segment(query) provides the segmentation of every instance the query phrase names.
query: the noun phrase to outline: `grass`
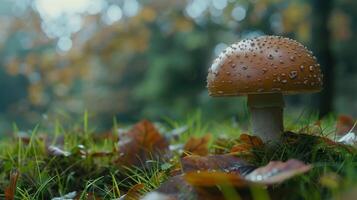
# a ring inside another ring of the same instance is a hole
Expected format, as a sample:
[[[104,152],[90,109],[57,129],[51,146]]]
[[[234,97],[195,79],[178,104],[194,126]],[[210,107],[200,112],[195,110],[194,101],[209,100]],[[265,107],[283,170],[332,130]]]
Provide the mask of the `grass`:
[[[14,137],[1,139],[0,144],[0,198],[4,198],[4,190],[9,184],[9,175],[15,171],[20,172],[15,195],[16,199],[49,199],[67,194],[75,191],[79,199],[92,199],[96,196],[102,199],[112,199],[119,198],[135,185],[142,184],[141,194],[146,193],[158,188],[170,176],[170,172],[178,163],[179,157],[177,153],[166,164],[151,159],[148,168],[132,167],[121,168],[114,163],[116,155],[95,156],[83,156],[92,152],[111,152],[116,148],[116,141],[109,137],[104,137],[94,131],[89,125],[88,113],[86,111],[81,122],[71,127],[65,127],[56,121],[52,130],[47,130],[37,125],[26,137],[17,137],[21,131],[14,125]],[[267,191],[274,198],[288,197],[290,199],[312,199],[341,198],[344,193],[357,188],[357,164],[356,149],[333,145],[321,142],[321,138],[315,136],[334,138],[335,120],[332,116],[320,122],[320,125],[314,125],[316,117],[303,117],[296,119],[286,119],[287,129],[301,134],[288,137],[294,138],[294,142],[288,141],[277,144],[273,148],[253,149],[254,159],[250,161],[257,166],[262,166],[273,160],[287,160],[291,158],[295,158],[314,165],[313,169],[305,174],[268,189],[252,188],[254,199],[267,199]],[[217,149],[228,152],[230,145],[234,144],[241,131],[237,123],[228,122],[218,123],[204,121],[198,113],[185,122],[168,121],[164,124],[156,124],[161,133],[166,133],[173,129],[185,126],[185,131],[169,143],[174,144],[183,144],[192,136],[201,136],[207,133],[212,133],[212,138],[210,148],[211,153]],[[54,156],[48,153],[46,147],[50,145],[63,145],[64,150],[70,152],[72,156]],[[225,138],[225,145],[218,145],[213,142],[221,138]],[[113,129],[123,128],[114,120]],[[229,189],[224,194],[229,194]]]

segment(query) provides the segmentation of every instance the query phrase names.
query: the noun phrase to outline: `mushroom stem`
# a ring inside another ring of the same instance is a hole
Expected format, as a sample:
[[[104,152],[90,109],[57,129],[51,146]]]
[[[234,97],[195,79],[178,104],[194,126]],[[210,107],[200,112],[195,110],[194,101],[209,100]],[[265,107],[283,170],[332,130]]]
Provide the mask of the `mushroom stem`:
[[[252,126],[253,134],[260,137],[264,142],[275,141],[279,139],[283,131],[283,112],[284,104],[283,95],[280,93],[271,93],[267,94],[248,94],[248,106],[250,110],[251,116],[251,122]]]

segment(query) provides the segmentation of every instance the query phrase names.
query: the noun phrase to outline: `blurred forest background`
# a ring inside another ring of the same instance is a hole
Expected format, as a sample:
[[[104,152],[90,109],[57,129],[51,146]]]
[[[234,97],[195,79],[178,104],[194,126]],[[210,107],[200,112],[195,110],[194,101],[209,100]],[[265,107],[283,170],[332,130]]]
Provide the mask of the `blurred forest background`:
[[[68,119],[72,117],[81,116],[85,109],[96,116],[93,122],[99,127],[110,127],[114,116],[121,122],[131,122],[143,118],[154,120],[186,118],[190,113],[200,110],[205,118],[221,120],[236,117],[239,121],[247,118],[245,98],[212,98],[207,95],[206,80],[207,70],[215,56],[230,44],[245,38],[268,34],[282,35],[298,40],[314,51],[322,66],[325,74],[325,88],[322,93],[311,95],[296,95],[287,97],[287,112],[298,115],[304,112],[339,113],[350,114],[357,118],[357,58],[356,54],[357,42],[357,0],[189,0],[185,1],[165,0],[0,0],[0,130],[4,132],[11,131],[13,121],[23,128],[30,128],[37,124],[59,116]]]

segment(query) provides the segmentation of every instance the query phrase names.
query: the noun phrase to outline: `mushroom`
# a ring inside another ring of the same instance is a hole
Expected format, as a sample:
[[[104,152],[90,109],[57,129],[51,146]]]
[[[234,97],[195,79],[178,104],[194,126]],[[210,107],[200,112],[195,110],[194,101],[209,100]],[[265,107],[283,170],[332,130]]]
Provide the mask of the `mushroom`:
[[[300,93],[309,93],[321,91],[322,85],[322,80],[323,76],[321,72],[320,67],[312,53],[305,47],[297,41],[279,36],[261,36],[251,39],[246,39],[232,45],[224,50],[214,61],[208,72],[207,85],[210,96],[218,97],[237,96],[248,96],[247,104],[251,114],[251,121],[253,134],[261,138],[265,142],[277,140],[283,132],[283,112],[284,104],[283,95],[288,95]]]

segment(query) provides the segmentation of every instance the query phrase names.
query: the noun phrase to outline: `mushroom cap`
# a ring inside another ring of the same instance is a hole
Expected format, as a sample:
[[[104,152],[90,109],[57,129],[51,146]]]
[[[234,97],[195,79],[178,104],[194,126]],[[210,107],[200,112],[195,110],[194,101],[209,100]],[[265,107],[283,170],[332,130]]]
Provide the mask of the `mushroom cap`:
[[[209,69],[207,80],[207,86],[209,91],[209,95],[214,96],[237,96],[250,94],[273,93],[278,93],[289,94],[319,92],[322,88],[322,80],[323,76],[321,72],[320,65],[317,63],[316,58],[307,48],[297,41],[279,36],[262,36],[252,39],[246,39],[232,45],[224,50],[214,61],[212,65]]]

